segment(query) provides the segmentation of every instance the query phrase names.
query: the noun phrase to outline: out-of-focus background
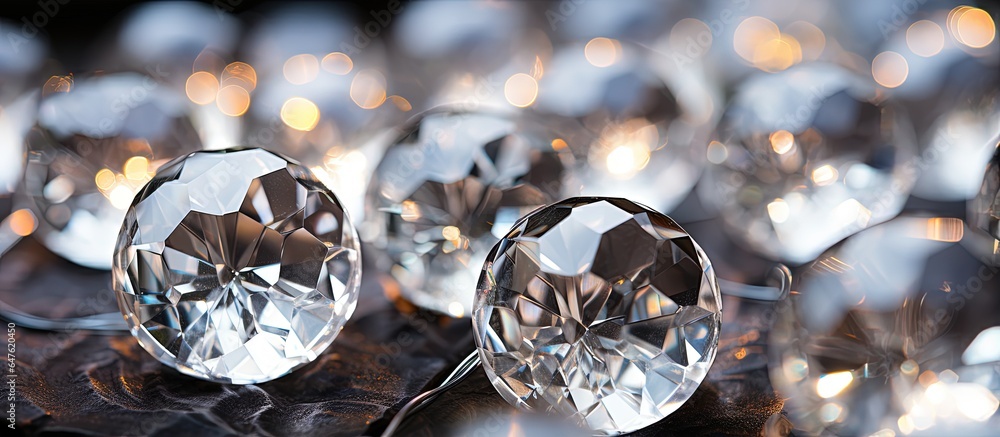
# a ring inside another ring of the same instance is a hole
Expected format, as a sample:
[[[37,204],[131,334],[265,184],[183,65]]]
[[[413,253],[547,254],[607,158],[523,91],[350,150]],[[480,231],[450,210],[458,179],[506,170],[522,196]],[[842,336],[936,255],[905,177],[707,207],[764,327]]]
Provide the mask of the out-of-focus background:
[[[127,336],[19,330],[17,426],[22,433],[192,434],[374,434],[406,400],[438,382],[473,346],[468,326],[478,270],[489,249],[518,217],[540,205],[579,194],[626,197],[668,214],[695,237],[727,284],[762,285],[777,262],[793,268],[793,294],[786,302],[772,303],[729,296],[725,299],[723,338],[712,374],[688,404],[648,435],[995,435],[1000,427],[1000,345],[999,220],[1000,62],[996,3],[918,0],[648,2],[636,0],[486,1],[384,1],[324,4],[227,0],[133,4],[121,1],[41,0],[4,2],[0,15],[0,299],[5,306],[48,319],[117,311],[109,286],[111,258],[125,209],[161,164],[189,152],[238,146],[263,147],[287,155],[309,167],[340,196],[364,240],[365,278],[359,310],[327,355],[306,370],[261,387],[224,387],[193,381],[161,367]],[[537,434],[561,425],[512,410],[479,374],[410,420],[403,429],[413,433]]]

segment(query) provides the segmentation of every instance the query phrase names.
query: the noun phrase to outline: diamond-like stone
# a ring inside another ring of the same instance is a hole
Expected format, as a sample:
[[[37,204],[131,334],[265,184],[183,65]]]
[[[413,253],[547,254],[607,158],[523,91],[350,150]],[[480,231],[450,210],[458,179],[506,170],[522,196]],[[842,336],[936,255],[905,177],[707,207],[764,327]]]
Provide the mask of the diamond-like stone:
[[[39,104],[37,125],[27,133],[28,161],[21,189],[23,197],[40,221],[35,236],[49,249],[72,262],[92,268],[109,269],[119,227],[131,200],[159,166],[176,157],[202,149],[201,141],[186,111],[187,105],[182,95],[174,93],[153,78],[135,73],[117,73],[74,80],[63,78],[57,89],[67,92],[52,92]]]
[[[721,297],[711,263],[693,239],[670,218],[627,200],[610,198],[572,198],[538,210],[518,221],[510,232],[492,249],[483,268],[473,316],[476,342],[490,380],[505,399],[518,407],[560,414],[583,423],[598,433],[617,434],[644,428],[676,410],[690,397],[706,375],[716,354],[721,318]]]
[[[725,229],[738,242],[768,257],[799,264],[811,261],[836,242],[863,229],[894,217],[901,210],[914,181],[915,140],[908,120],[891,101],[879,95],[873,83],[847,70],[830,65],[810,64],[795,67],[779,73],[763,73],[743,83],[719,125],[720,141],[711,144],[707,153],[714,164],[700,194],[705,203],[719,208]]]
[[[360,283],[360,252],[358,236],[339,200],[308,169],[262,149],[198,152],[165,165],[137,196],[128,210],[115,253],[113,277],[119,305],[138,342],[160,361],[190,375],[219,382],[243,384],[262,382],[277,378],[313,360],[329,346],[355,309]]]
[[[563,197],[572,160],[566,146],[560,146],[551,132],[521,120],[480,113],[431,113],[408,128],[407,135],[389,148],[375,171],[366,201],[366,240],[386,250],[393,262],[390,272],[400,284],[404,297],[419,306],[458,316],[469,314],[480,266],[492,246],[519,217],[545,204]]]

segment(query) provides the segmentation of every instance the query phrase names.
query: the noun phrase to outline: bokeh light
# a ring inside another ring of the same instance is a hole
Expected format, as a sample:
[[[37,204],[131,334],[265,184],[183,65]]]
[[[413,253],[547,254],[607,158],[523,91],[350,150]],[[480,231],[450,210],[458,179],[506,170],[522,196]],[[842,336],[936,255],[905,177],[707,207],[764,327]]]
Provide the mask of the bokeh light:
[[[250,105],[250,96],[248,91],[240,85],[229,85],[219,90],[216,99],[216,103],[221,112],[229,116],[241,116],[246,112]]]
[[[186,94],[191,101],[199,105],[208,105],[215,101],[217,95],[219,90],[219,82],[212,73],[205,71],[198,71],[189,76],[185,84],[185,90]]]
[[[907,45],[912,52],[920,56],[927,57],[933,56],[939,53],[944,47],[944,33],[940,26],[932,21],[926,20],[920,20],[910,25],[906,32],[906,39]]]
[[[618,41],[603,37],[599,37],[590,40],[586,45],[584,49],[584,53],[586,58],[589,63],[597,67],[608,67],[614,64],[621,57],[621,46]]]
[[[376,70],[368,69],[358,72],[352,81],[350,91],[350,95],[355,104],[364,109],[375,109],[382,105],[386,99],[387,84],[385,76]]]
[[[292,84],[301,85],[311,82],[317,78],[320,67],[319,62],[315,56],[310,54],[300,54],[290,58],[283,64],[283,74],[286,80]]]
[[[280,115],[283,122],[291,128],[302,131],[309,131],[315,128],[319,121],[320,117],[320,112],[316,104],[307,99],[300,97],[294,97],[287,100],[281,108]]]
[[[877,83],[887,88],[894,88],[898,87],[904,83],[909,73],[909,67],[905,58],[898,53],[890,51],[885,51],[876,56],[872,62],[872,73],[873,77]]]
[[[504,96],[511,105],[522,108],[533,104],[538,94],[538,82],[531,76],[524,73],[518,73],[513,75],[505,82],[504,89]]]
[[[341,75],[345,75],[351,72],[354,66],[353,61],[348,55],[340,52],[334,52],[326,55],[322,60],[321,65],[324,70],[333,74]]]

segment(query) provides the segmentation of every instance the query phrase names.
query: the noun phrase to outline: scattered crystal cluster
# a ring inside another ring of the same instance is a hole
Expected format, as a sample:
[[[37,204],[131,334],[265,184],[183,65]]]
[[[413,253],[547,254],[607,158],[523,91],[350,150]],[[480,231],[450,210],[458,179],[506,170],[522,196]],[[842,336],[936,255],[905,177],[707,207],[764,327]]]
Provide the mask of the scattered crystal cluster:
[[[104,269],[110,268],[117,230],[134,195],[153,175],[158,166],[175,157],[201,149],[201,141],[186,114],[186,102],[152,77],[133,73],[116,73],[88,78],[57,77],[49,80],[45,91],[50,93],[40,104],[36,126],[27,133],[28,162],[22,186],[28,204],[39,218],[37,237],[49,249],[67,259],[83,266]]]
[[[129,206],[114,260],[113,279],[122,313],[142,346],[162,362],[186,374],[218,382],[248,384],[273,380],[317,358],[333,341],[355,309],[361,277],[359,239],[337,197],[307,169],[263,149],[232,150],[195,153],[165,165]]]
[[[742,85],[721,123],[719,141],[711,142],[707,151],[709,161],[714,164],[703,193],[704,202],[718,207],[727,230],[736,240],[766,256],[794,263],[809,262],[838,241],[869,226],[892,218],[901,210],[915,179],[918,166],[912,129],[896,108],[876,94],[873,84],[838,67],[815,63],[752,78]]]
[[[389,271],[400,284],[404,297],[419,306],[458,316],[470,314],[479,269],[489,250],[517,219],[536,208],[559,199],[575,186],[571,183],[572,158],[564,141],[524,120],[482,113],[460,113],[440,112],[428,114],[407,128],[405,136],[389,148],[375,171],[366,201],[366,239],[386,250],[393,263]]]
[[[626,433],[646,427],[678,409],[692,394],[706,375],[716,355],[721,318],[721,297],[711,263],[694,240],[669,217],[627,200],[612,198],[571,198],[538,210],[519,220],[488,256],[482,271],[473,314],[475,339],[487,373],[496,389],[508,402],[523,408],[560,414],[580,422],[600,434]]]
[[[904,216],[854,235],[824,254],[803,271],[798,288],[788,304],[779,308],[771,338],[771,382],[787,400],[785,406],[797,428],[816,435],[989,435],[995,433],[1000,377],[996,370],[1000,360],[1000,311],[1000,284],[995,267],[985,265],[966,249],[972,235],[960,219]]]

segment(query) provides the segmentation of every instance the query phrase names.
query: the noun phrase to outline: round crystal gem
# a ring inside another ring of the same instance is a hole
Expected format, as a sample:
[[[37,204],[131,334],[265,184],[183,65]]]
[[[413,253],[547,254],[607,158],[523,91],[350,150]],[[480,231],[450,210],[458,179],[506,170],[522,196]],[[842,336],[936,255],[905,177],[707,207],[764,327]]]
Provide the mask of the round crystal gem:
[[[570,183],[572,159],[565,142],[547,130],[525,120],[489,114],[440,112],[429,114],[407,128],[405,136],[390,147],[375,171],[366,200],[366,239],[387,252],[393,263],[389,271],[400,284],[403,297],[419,306],[456,316],[469,315],[472,307],[472,297],[480,267],[490,249],[518,218],[539,207],[563,197],[563,191],[573,189]]]
[[[317,358],[332,342],[355,309],[361,277],[359,239],[338,198],[306,168],[262,149],[198,152],[166,164],[141,191],[127,211],[114,258],[113,280],[121,311],[142,346],[162,362],[186,374],[218,382],[242,384],[257,383],[277,378]]]
[[[36,126],[27,133],[28,160],[21,189],[24,199],[40,220],[35,236],[49,249],[72,262],[91,268],[109,270],[116,239],[116,231],[131,200],[162,164],[173,158],[202,149],[202,145],[197,132],[188,116],[186,104],[182,97],[151,77],[133,73],[115,73],[72,80],[62,77],[58,92],[53,92],[40,101]]]
[[[496,389],[509,402],[519,407],[568,416],[600,434],[620,434],[646,427],[676,410],[690,397],[706,375],[716,355],[721,319],[721,297],[711,263],[693,239],[669,217],[622,198],[572,198],[540,209],[519,220],[486,258],[475,303],[474,318],[475,339],[487,373]]]

